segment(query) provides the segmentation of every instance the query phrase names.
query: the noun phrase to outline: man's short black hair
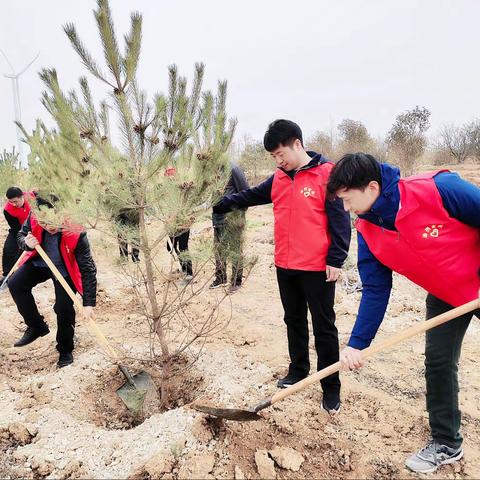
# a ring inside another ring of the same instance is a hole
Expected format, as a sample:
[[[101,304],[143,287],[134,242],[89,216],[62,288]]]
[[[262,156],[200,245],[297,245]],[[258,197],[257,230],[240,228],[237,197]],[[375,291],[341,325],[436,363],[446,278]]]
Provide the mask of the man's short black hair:
[[[6,198],[10,200],[10,199],[22,197],[23,195],[23,191],[19,187],[13,186],[11,187],[9,187],[6,192]]]
[[[269,153],[281,146],[291,146],[297,138],[299,139],[303,147],[303,136],[300,127],[293,121],[283,119],[279,119],[271,122],[264,136],[264,147]]]
[[[327,190],[330,197],[335,196],[340,189],[357,189],[364,190],[372,180],[378,182],[381,188],[381,174],[380,165],[373,155],[360,152],[356,153],[344,155],[334,167],[331,172],[327,186]]]

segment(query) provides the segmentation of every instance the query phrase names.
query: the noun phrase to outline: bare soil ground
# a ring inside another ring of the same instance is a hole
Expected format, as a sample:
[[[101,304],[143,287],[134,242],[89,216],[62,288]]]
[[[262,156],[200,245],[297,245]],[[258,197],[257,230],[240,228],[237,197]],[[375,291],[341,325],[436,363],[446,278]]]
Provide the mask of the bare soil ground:
[[[0,478],[286,478],[417,478],[402,467],[407,455],[423,446],[428,437],[428,424],[425,408],[423,368],[423,336],[409,341],[370,360],[362,371],[342,375],[343,406],[340,414],[332,418],[320,408],[322,395],[320,386],[314,386],[264,411],[262,421],[245,423],[223,422],[206,417],[191,408],[192,401],[213,403],[220,406],[252,406],[275,392],[276,379],[284,374],[288,365],[286,335],[275,277],[271,206],[263,206],[248,211],[248,246],[259,260],[246,284],[222,308],[222,315],[234,314],[227,328],[209,340],[199,361],[176,381],[173,408],[162,413],[152,399],[146,420],[140,422],[131,417],[114,393],[124,380],[102,353],[84,325],[77,326],[74,364],[60,370],[56,368],[55,334],[56,330],[53,303],[53,288],[49,282],[37,288],[35,294],[51,329],[50,334],[19,350],[12,346],[24,327],[9,294],[0,297]],[[465,457],[458,465],[441,467],[431,478],[480,478],[480,377],[478,366],[479,323],[474,318],[465,338],[460,367],[460,396]],[[111,264],[111,256],[96,252],[100,286],[97,314],[99,324],[108,337],[134,358],[145,349],[142,327],[133,314],[127,283]],[[395,277],[390,307],[376,339],[381,339],[424,319],[424,292],[403,278]],[[360,293],[348,293],[340,281],[337,286],[337,321],[342,345],[346,342],[355,319]],[[354,241],[345,276],[355,279],[355,245]],[[479,180],[478,166],[464,167],[466,179]],[[206,289],[201,301],[207,302],[215,293]],[[142,366],[133,359],[129,364],[133,370]],[[277,446],[291,461],[281,460]],[[287,446],[299,454],[297,465],[291,460],[298,457]],[[206,220],[196,228],[209,226]],[[311,358],[314,364],[315,353],[312,347]]]

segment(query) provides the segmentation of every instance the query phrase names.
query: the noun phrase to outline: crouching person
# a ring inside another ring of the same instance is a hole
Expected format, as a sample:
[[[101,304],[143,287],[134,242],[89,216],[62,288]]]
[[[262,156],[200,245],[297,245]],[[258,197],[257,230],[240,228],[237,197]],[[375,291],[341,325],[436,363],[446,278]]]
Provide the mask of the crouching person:
[[[12,296],[27,326],[25,333],[13,346],[18,347],[24,346],[49,333],[49,329],[38,309],[31,291],[35,286],[52,278],[55,291],[55,301],[54,310],[57,316],[57,349],[59,353],[58,367],[63,367],[72,363],[73,359],[75,318],[76,314],[72,300],[34,248],[40,244],[73,291],[83,295],[84,314],[87,318],[91,316],[96,302],[96,267],[92,257],[87,235],[79,226],[68,226],[68,230],[64,228],[57,228],[39,223],[32,212],[18,233],[17,240],[20,248],[28,252],[19,268],[13,275],[8,284]]]

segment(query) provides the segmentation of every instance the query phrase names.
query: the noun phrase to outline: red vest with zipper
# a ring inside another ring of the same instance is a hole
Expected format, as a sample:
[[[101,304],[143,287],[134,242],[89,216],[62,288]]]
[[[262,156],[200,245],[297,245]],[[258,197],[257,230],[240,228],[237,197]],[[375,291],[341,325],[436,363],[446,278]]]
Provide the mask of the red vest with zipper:
[[[3,209],[13,217],[18,219],[21,226],[26,220],[31,210],[30,204],[29,203],[29,199],[31,202],[35,198],[33,192],[23,192],[24,198],[24,203],[23,207],[16,207],[11,204],[7,201]]]
[[[314,167],[298,171],[292,180],[282,169],[277,169],[274,176],[271,195],[272,199],[274,216],[275,256],[275,265],[282,268],[309,271],[326,271],[326,258],[331,241],[328,226],[328,220],[325,208],[326,186],[333,164],[329,163],[324,163]]]
[[[438,298],[455,307],[477,298],[480,285],[478,274],[480,263],[480,230],[451,217],[443,206],[442,199],[433,178],[439,171],[406,178],[399,181],[400,205],[395,222],[396,231],[387,230],[362,219],[357,219],[356,228],[361,233],[373,255],[382,263],[394,271],[400,273]]]
[[[83,288],[81,275],[74,253],[76,248],[82,231],[81,227],[69,225],[70,230],[61,231],[61,236],[59,248],[68,273],[71,278],[76,289],[83,296]],[[44,229],[40,226],[32,213],[31,219],[30,217],[32,235],[42,244],[42,236]],[[26,253],[21,262],[20,266],[38,254],[36,250],[33,250]]]

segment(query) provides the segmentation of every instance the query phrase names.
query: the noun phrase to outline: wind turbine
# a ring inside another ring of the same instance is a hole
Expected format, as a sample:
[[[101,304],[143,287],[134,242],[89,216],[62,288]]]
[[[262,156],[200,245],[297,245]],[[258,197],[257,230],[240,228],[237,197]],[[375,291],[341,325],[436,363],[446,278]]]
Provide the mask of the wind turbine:
[[[14,107],[15,119],[16,122],[21,122],[21,109],[19,85],[19,78],[35,61],[40,56],[40,51],[19,73],[15,73],[15,70],[5,53],[0,48],[0,51],[11,69],[12,73],[4,73],[4,77],[12,79],[12,91]],[[21,139],[22,133],[17,124],[16,128],[17,136],[17,145],[19,156],[19,168],[27,168],[27,162],[23,152],[23,143]]]

